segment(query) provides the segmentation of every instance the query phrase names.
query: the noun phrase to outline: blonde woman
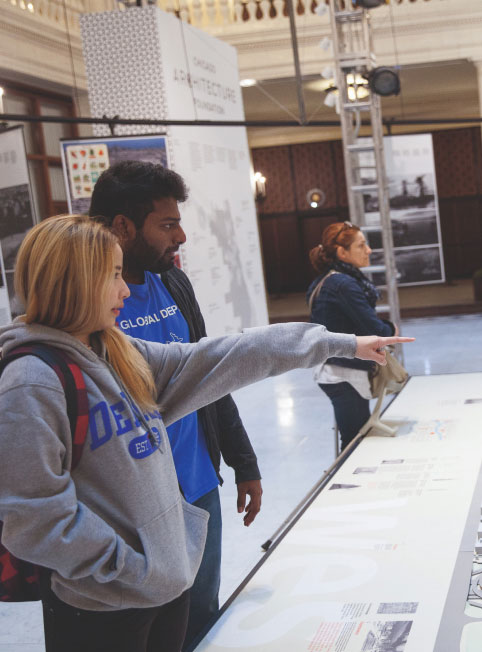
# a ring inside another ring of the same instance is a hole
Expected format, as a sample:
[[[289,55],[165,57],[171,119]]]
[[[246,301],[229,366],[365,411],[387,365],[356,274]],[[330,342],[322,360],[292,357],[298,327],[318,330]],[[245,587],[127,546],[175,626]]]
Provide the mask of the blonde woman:
[[[356,338],[352,335],[328,333],[322,326],[294,324],[248,329],[245,333],[216,338],[205,338],[196,344],[158,344],[127,338],[114,324],[129,291],[122,278],[122,252],[112,232],[82,216],[59,216],[40,223],[28,233],[19,252],[15,278],[17,292],[25,306],[25,315],[0,331],[0,343],[5,355],[20,345],[35,341],[61,348],[80,366],[86,383],[89,408],[89,430],[80,462],[70,473],[72,446],[64,392],[56,374],[37,357],[26,356],[10,363],[0,379],[0,520],[4,521],[2,542],[15,556],[45,567],[42,592],[47,652],[103,652],[180,651],[188,614],[189,589],[197,572],[204,545],[207,514],[182,500],[164,426],[243,385],[298,367],[311,367],[330,356],[365,357],[383,363],[384,355],[379,349],[395,338]]]

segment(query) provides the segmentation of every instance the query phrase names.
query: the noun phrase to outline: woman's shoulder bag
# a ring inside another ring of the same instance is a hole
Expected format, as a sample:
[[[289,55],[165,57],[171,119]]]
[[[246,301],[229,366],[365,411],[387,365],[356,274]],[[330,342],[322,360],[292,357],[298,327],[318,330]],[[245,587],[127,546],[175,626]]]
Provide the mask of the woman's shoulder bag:
[[[399,393],[408,380],[409,376],[407,371],[394,355],[390,351],[387,346],[385,350],[386,358],[386,366],[377,365],[370,374],[370,385],[373,398],[378,398],[385,388],[385,394]]]

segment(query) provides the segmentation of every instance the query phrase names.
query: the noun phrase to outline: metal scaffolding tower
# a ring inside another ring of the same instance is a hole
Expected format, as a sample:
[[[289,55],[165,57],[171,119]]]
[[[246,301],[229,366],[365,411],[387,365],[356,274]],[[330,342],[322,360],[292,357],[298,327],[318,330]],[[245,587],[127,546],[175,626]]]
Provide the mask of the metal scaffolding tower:
[[[387,305],[377,307],[379,312],[388,312],[393,323],[400,325],[400,313],[389,202],[389,194],[384,155],[380,96],[373,92],[368,92],[365,79],[376,66],[373,44],[369,10],[360,8],[346,8],[352,1],[330,0],[331,27],[335,62],[335,77],[339,95],[339,110],[341,123],[350,220],[365,232],[381,229],[385,265],[365,268],[368,273],[385,271],[386,283]],[[366,223],[364,194],[377,193],[380,216],[380,228]],[[359,138],[362,113],[369,117],[371,136],[367,138]]]

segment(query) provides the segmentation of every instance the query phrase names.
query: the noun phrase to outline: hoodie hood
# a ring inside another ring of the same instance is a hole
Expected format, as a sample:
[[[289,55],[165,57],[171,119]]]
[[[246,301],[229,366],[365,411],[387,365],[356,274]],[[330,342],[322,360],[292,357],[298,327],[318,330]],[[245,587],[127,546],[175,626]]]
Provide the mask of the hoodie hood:
[[[2,350],[2,355],[7,355],[10,351],[16,347],[35,342],[40,342],[51,345],[64,350],[70,354],[77,364],[81,367],[83,362],[93,362],[98,360],[98,356],[105,358],[105,348],[99,337],[93,337],[93,349],[90,349],[72,335],[64,331],[39,324],[26,324],[21,317],[17,317],[12,323],[0,329],[0,347]]]

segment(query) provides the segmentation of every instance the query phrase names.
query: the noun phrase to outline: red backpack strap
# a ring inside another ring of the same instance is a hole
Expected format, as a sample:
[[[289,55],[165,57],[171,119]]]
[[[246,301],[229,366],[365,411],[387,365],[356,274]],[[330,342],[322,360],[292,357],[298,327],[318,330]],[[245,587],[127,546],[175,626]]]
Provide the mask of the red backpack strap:
[[[88,404],[87,393],[84,378],[80,369],[63,350],[41,343],[31,343],[11,350],[0,362],[0,375],[9,363],[18,358],[28,355],[33,355],[41,359],[55,371],[64,389],[66,397],[67,411],[72,439],[72,459],[71,470],[75,468],[80,460],[88,429]],[[39,587],[41,567],[17,558],[4,548],[1,542],[2,523],[0,521],[0,602],[13,602],[34,601],[40,599],[40,591]]]
[[[55,353],[65,361],[66,368],[59,366],[68,382],[65,387],[67,401],[67,405],[72,404],[72,413],[69,418],[71,428],[73,448],[72,449],[72,461],[71,470],[75,469],[80,460],[87,435],[89,421],[88,400],[85,382],[81,369],[68,355],[65,351],[58,349],[54,349]],[[68,370],[69,376],[67,376],[66,370]]]

